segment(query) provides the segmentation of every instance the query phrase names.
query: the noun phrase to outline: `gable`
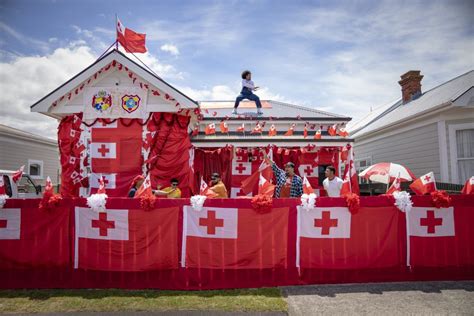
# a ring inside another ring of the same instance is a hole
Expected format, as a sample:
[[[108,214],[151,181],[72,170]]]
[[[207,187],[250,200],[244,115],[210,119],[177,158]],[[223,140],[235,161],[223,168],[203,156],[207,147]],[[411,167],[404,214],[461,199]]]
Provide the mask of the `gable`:
[[[32,111],[59,118],[65,115],[84,112],[86,107],[91,106],[90,89],[105,88],[117,94],[115,103],[119,103],[118,96],[120,91],[136,91],[143,96],[147,103],[143,104],[147,112],[178,112],[182,109],[192,109],[198,107],[197,103],[158,77],[134,62],[117,50],[113,50],[55,90],[30,107]]]

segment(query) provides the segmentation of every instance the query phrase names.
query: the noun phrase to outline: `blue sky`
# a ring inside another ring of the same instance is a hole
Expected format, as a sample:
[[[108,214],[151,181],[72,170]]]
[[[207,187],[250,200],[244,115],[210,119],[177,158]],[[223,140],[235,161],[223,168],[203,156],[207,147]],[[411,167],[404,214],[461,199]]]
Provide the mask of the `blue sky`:
[[[233,99],[239,90],[241,70],[252,69],[254,82],[263,88],[259,93],[262,98],[285,101],[352,116],[357,121],[371,110],[400,98],[399,75],[411,69],[421,70],[424,76],[422,89],[428,89],[474,68],[474,28],[472,20],[474,5],[472,1],[181,1],[32,1],[0,1],[0,85],[9,93],[6,100],[11,106],[0,109],[0,123],[53,137],[56,124],[53,120],[29,113],[29,106],[94,61],[115,39],[115,12],[126,27],[147,34],[147,45],[149,52],[141,57],[163,78],[197,100],[221,99]]]

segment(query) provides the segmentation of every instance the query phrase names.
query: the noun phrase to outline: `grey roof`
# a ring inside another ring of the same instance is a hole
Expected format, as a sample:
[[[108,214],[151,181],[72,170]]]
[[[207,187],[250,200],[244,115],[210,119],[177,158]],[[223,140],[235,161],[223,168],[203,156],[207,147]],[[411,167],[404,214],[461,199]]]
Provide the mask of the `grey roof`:
[[[13,137],[22,138],[22,139],[34,142],[39,142],[54,146],[57,146],[57,141],[53,139],[34,134],[17,129],[6,125],[0,124],[0,134],[12,136]]]
[[[258,118],[261,120],[271,117],[276,120],[291,120],[298,119],[298,115],[300,120],[306,120],[310,121],[315,120],[342,121],[350,121],[352,118],[340,115],[302,106],[271,100],[262,100],[262,106],[263,116]],[[238,119],[237,115],[232,115],[234,101],[200,101],[199,103],[201,107],[204,119],[205,120],[214,120],[228,117],[231,119]],[[240,103],[238,110],[239,114],[253,116],[257,112],[255,102],[246,100]]]
[[[474,70],[472,70],[423,93],[420,97],[405,104],[400,99],[393,103],[381,106],[358,122],[349,127],[352,137],[356,138],[385,127],[403,122],[410,118],[414,117],[439,106],[445,105],[449,105],[474,86]]]

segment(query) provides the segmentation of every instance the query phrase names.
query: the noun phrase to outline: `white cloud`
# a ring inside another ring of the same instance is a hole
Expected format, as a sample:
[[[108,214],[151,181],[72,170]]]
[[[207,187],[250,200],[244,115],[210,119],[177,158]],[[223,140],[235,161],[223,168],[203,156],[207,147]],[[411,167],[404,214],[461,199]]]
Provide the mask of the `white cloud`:
[[[160,49],[163,51],[168,52],[173,55],[176,56],[180,53],[178,49],[175,45],[169,44],[165,44],[160,47]]]
[[[0,107],[0,123],[36,134],[56,139],[57,122],[53,119],[37,113],[30,113],[30,106],[73,76],[81,71],[95,60],[96,56],[91,51],[91,49],[85,46],[76,47],[58,48],[53,53],[43,56],[18,57],[9,62],[4,62],[0,63],[0,85],[3,91],[8,93],[3,93],[3,99],[5,106]]]

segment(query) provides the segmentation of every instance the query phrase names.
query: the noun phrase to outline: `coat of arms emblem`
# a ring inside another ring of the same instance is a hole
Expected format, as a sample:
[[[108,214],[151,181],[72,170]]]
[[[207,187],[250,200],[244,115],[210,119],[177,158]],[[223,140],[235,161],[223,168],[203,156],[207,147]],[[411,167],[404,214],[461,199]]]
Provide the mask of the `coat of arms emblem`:
[[[92,101],[92,107],[96,110],[102,113],[108,109],[112,106],[112,99],[111,94],[110,94],[103,90],[99,90],[98,93],[93,96]]]
[[[138,109],[138,108],[140,105],[141,98],[137,95],[124,95],[122,98],[122,108],[129,113],[131,113]]]

